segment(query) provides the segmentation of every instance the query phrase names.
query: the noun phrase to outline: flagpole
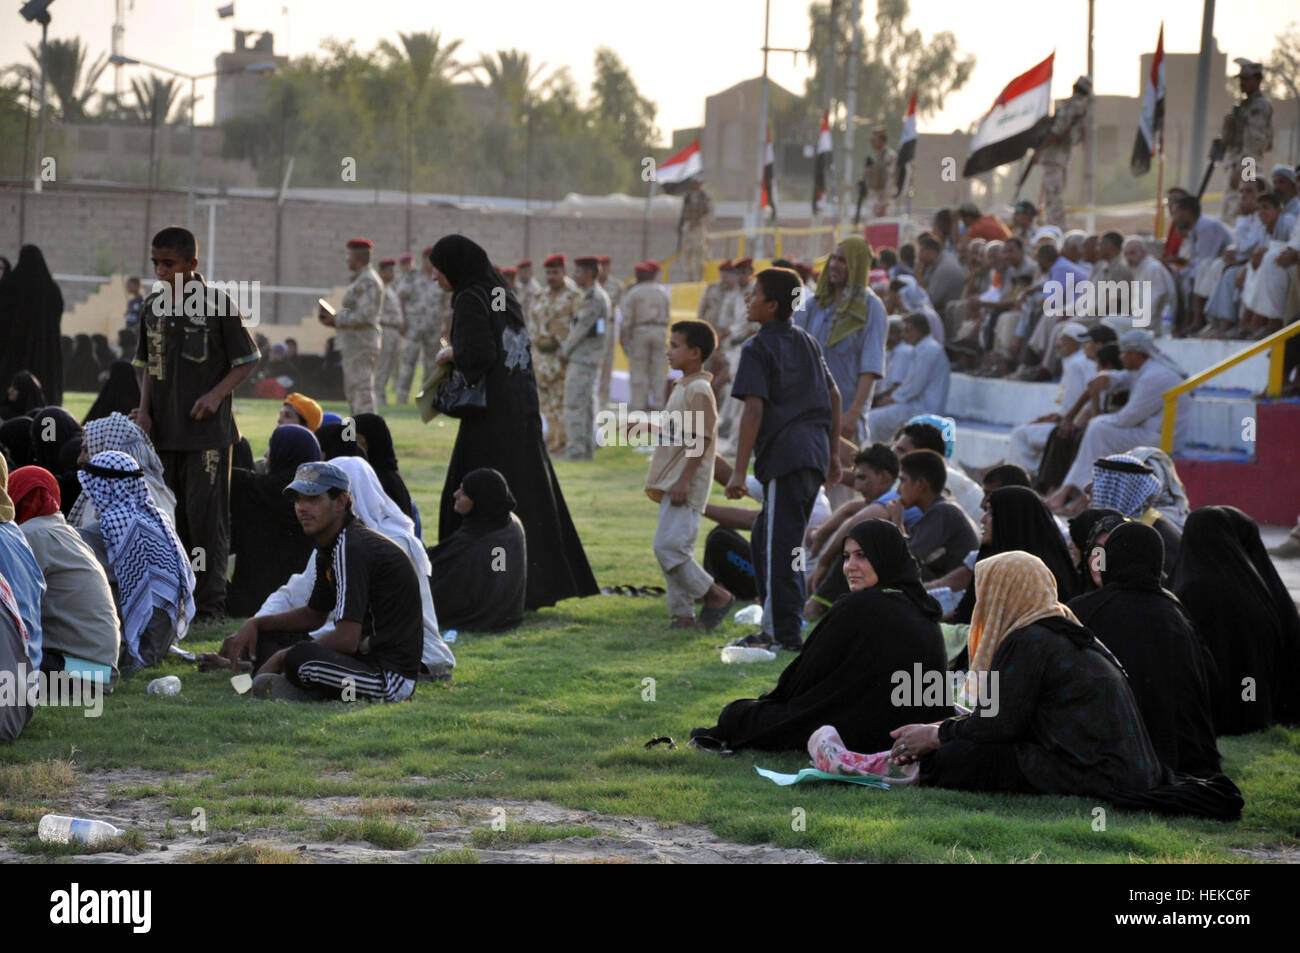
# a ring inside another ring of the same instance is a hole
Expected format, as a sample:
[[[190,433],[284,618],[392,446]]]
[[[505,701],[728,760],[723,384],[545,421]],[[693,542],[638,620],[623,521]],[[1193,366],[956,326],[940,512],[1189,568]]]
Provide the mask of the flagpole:
[[[861,34],[859,21],[860,15],[860,0],[853,0],[851,17],[853,25],[850,60],[848,65],[847,76],[846,130],[844,141],[843,184],[837,205],[837,222],[844,222],[848,218],[846,205],[852,186],[852,176],[854,164],[854,153],[857,97],[857,66],[859,57]]]
[[[1163,239],[1163,204],[1162,200],[1163,192],[1163,178],[1165,158],[1163,122],[1158,135],[1158,171],[1154,233],[1156,239]]]
[[[760,85],[760,113],[758,125],[757,194],[752,222],[753,227],[761,226],[762,212],[762,194],[766,153],[769,104],[768,75],[768,57],[770,22],[770,0],[765,0],[764,38],[763,43],[763,67]]]

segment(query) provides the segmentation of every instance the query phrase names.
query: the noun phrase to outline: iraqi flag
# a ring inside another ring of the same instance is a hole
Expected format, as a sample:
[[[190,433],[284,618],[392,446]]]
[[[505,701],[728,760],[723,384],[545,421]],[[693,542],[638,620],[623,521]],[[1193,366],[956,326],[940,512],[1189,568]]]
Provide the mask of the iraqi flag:
[[[764,158],[763,176],[761,186],[761,208],[766,209],[770,208],[773,220],[777,213],[775,204],[776,198],[774,183],[774,152],[769,124],[767,135]]]
[[[970,153],[963,171],[963,177],[971,177],[1017,160],[1038,144],[1051,121],[1051,85],[1054,54],[1010,82],[981,121],[971,141]]]
[[[657,166],[653,178],[663,192],[670,195],[682,194],[688,190],[690,180],[702,173],[702,160],[698,138],[689,145]]]
[[[1162,140],[1166,90],[1162,22],[1149,76],[1144,79],[1142,111],[1131,160],[1131,170],[1134,176],[1142,176],[1148,172],[1159,141]]]
[[[824,110],[815,155],[814,184],[814,191],[812,203],[812,212],[815,216],[818,212],[818,203],[824,197],[833,150],[832,138],[829,126],[829,112]]]
[[[917,95],[914,90],[911,95],[900,138],[897,154],[897,185],[895,197],[901,195],[905,185],[909,168],[914,160],[916,144],[916,120],[915,116]]]

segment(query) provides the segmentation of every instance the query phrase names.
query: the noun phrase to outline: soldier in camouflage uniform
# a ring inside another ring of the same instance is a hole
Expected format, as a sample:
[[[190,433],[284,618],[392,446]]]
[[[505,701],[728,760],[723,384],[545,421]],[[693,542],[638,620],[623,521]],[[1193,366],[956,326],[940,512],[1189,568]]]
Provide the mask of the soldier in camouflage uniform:
[[[375,389],[379,407],[387,406],[387,386],[390,380],[397,377],[402,347],[407,328],[398,292],[398,279],[395,274],[396,260],[386,257],[379,262],[379,275],[384,284],[384,293],[380,322],[382,343],[375,376]]]
[[[336,329],[335,346],[340,355],[344,379],[345,394],[352,414],[375,411],[374,375],[380,348],[380,318],[384,288],[380,277],[369,264],[373,242],[364,238],[354,238],[347,243],[347,263],[351,276],[351,282],[345,292],[341,308],[334,318],[322,310],[320,318],[323,323]]]
[[[1245,98],[1225,116],[1221,136],[1225,150],[1224,157],[1227,180],[1224,196],[1222,218],[1224,222],[1235,223],[1239,208],[1239,185],[1244,175],[1261,179],[1262,156],[1273,147],[1272,103],[1261,89],[1263,68],[1261,64],[1238,57],[1235,61],[1241,68],[1238,78],[1240,89]]]
[[[758,331],[760,324],[748,320],[748,292],[749,278],[752,273],[752,259],[746,258],[733,261],[734,282],[724,295],[716,328],[719,339],[718,350],[723,356],[723,400],[719,401],[718,422],[718,446],[727,455],[734,454],[738,437],[739,422],[743,406],[742,402],[729,399],[742,347]]]
[[[706,231],[713,214],[713,204],[711,199],[703,189],[701,179],[693,179],[690,189],[683,198],[683,205],[678,229],[683,238],[683,254],[687,281],[697,281],[701,279],[702,267],[706,249]]]
[[[525,320],[527,320],[532,303],[542,292],[542,285],[533,274],[534,264],[531,259],[525,258],[517,263],[516,283],[517,287],[516,296],[521,306]]]
[[[619,320],[619,310],[623,289],[622,284],[611,277],[612,261],[609,255],[599,255],[598,260],[599,268],[597,282],[606,293],[610,303],[610,313],[608,321],[608,332],[605,337],[606,349],[602,361],[597,391],[598,407],[604,409],[608,404],[613,371],[615,335]]]
[[[655,407],[661,409],[665,406],[664,383],[666,379],[666,345],[670,320],[670,297],[666,287],[655,280],[660,270],[659,262],[647,261],[635,265],[636,282],[622,297],[622,320],[618,330],[619,339],[628,357],[629,371],[629,411],[646,411],[651,409],[651,398]]]
[[[1042,184],[1045,221],[1062,229],[1066,225],[1064,198],[1071,149],[1082,141],[1086,126],[1092,88],[1091,80],[1086,76],[1080,76],[1075,82],[1071,97],[1058,105],[1047,136],[1038,149],[1039,163],[1042,167]]]
[[[561,354],[565,364],[564,400],[563,404],[566,439],[565,460],[591,460],[594,456],[594,398],[601,363],[604,353],[610,313],[609,298],[597,282],[599,263],[595,256],[576,258],[574,277],[580,290],[580,301],[571,322],[569,333],[561,345]]]
[[[723,304],[728,293],[736,286],[737,279],[732,259],[726,259],[719,267],[719,280],[709,285],[702,296],[697,314],[698,319],[708,323],[720,334]],[[712,385],[719,408],[723,406],[723,402],[729,393],[730,377],[722,349],[719,345],[704,363],[703,368],[712,374]]]
[[[887,129],[881,125],[873,130],[870,149],[865,160],[864,180],[871,205],[873,216],[878,218],[887,215],[894,180],[897,152],[888,146]]]
[[[399,293],[407,323],[407,332],[403,345],[397,388],[397,398],[400,405],[408,402],[417,364],[423,355],[423,376],[421,382],[432,372],[440,345],[439,334],[444,293],[434,277],[434,271],[429,256],[431,246],[422,252],[420,269],[410,271]]]
[[[538,390],[540,410],[547,426],[546,439],[548,450],[556,454],[565,448],[565,435],[563,419],[563,403],[566,371],[561,359],[560,349],[582,297],[580,289],[565,273],[568,259],[562,254],[554,254],[544,261],[547,286],[532,303],[527,321],[529,334],[533,344],[534,369]]]

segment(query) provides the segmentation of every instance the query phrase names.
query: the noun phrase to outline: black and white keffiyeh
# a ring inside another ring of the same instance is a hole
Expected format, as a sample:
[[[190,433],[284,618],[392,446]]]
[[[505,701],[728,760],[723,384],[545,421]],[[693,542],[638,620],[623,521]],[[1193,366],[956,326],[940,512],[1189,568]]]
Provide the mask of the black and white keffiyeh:
[[[1128,518],[1139,518],[1153,503],[1161,489],[1161,483],[1150,466],[1128,454],[1117,454],[1095,461],[1093,467],[1092,506],[1099,508],[1114,508]]]
[[[157,505],[159,494],[163,497],[161,506],[175,506],[174,496],[165,484],[162,464],[149,437],[128,417],[118,412],[114,412],[107,416],[89,421],[84,428],[84,447],[89,458],[108,451],[117,451],[129,455],[143,472],[152,498]],[[91,501],[83,493],[73,505],[67,521],[73,526],[83,526],[94,519]]]
[[[166,608],[175,623],[178,638],[183,638],[195,611],[193,596],[195,577],[178,537],[151,499],[143,475],[134,458],[117,450],[97,453],[78,474],[81,485],[98,512],[100,529],[119,585],[124,637],[132,657],[139,663],[139,638],[149,623],[155,607]]]

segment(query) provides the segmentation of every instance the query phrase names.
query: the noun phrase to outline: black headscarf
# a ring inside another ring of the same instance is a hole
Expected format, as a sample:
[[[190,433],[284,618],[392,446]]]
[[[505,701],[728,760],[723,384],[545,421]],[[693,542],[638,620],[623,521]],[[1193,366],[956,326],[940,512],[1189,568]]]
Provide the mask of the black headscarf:
[[[298,466],[304,463],[320,461],[321,457],[318,441],[311,431],[305,427],[293,424],[279,425],[273,432],[269,441],[267,460],[268,475],[281,484],[276,491],[280,490],[292,480]]]
[[[356,440],[345,440],[343,436],[344,423],[329,423],[321,426],[314,432],[319,444],[323,459],[328,460],[342,456],[357,456],[367,460],[367,453]]]
[[[516,508],[516,502],[503,475],[495,469],[480,468],[468,473],[462,482],[461,490],[473,501],[472,511],[462,519],[462,527],[473,535],[497,529],[505,525],[510,520],[510,513]]]
[[[978,558],[983,559],[1005,552],[1024,551],[1040,559],[1053,574],[1057,585],[1058,602],[1067,602],[1079,592],[1079,581],[1066,544],[1054,519],[1040,496],[1031,489],[1021,486],[1003,486],[988,495],[988,504],[992,517],[992,541],[981,545]],[[971,622],[975,601],[975,587],[972,580],[952,617],[952,621],[965,624]]]
[[[409,491],[398,471],[398,462],[391,432],[385,420],[376,413],[360,413],[353,417],[358,436],[366,439],[365,455],[386,493],[406,516],[414,518]]]
[[[1138,522],[1127,522],[1112,529],[1103,549],[1104,558],[1099,566],[1104,588],[1109,589],[1164,592],[1161,581],[1164,558],[1164,543],[1158,532],[1148,525]]]
[[[34,458],[32,453],[31,418],[21,415],[5,422],[0,428],[0,444],[7,450],[11,465],[11,470],[34,463]]]
[[[8,401],[8,395],[4,394],[6,405],[4,415],[7,419],[16,416],[24,416],[48,404],[40,381],[33,373],[24,370],[15,374],[9,386],[18,392],[17,400]]]
[[[67,442],[83,435],[83,428],[63,407],[51,406],[38,411],[30,422],[30,434],[32,453],[34,462],[57,476],[65,472],[60,465],[60,452]],[[55,422],[52,433],[53,439],[44,439],[49,430],[49,425],[45,422],[51,419]]]
[[[906,545],[906,541],[893,522],[881,519],[867,519],[853,526],[847,535],[857,543],[878,577],[877,588],[899,590],[921,611],[927,619],[938,620],[942,615],[942,608],[928,593],[921,584],[919,567]]]
[[[1069,535],[1079,554],[1076,569],[1080,592],[1088,592],[1097,588],[1092,579],[1088,559],[1096,537],[1102,532],[1110,530],[1124,520],[1123,514],[1115,508],[1088,508],[1069,520]],[[1097,529],[1099,524],[1104,524],[1101,529]]]
[[[524,325],[522,310],[504,277],[491,263],[487,253],[475,242],[463,235],[453,234],[442,237],[432,248],[429,257],[433,265],[448,281],[454,292],[453,305],[462,292],[475,288],[481,290],[491,302],[494,289],[501,288],[504,294],[506,323],[518,329]]]
[[[60,328],[63,309],[63,298],[38,246],[28,244],[21,248],[17,264],[0,282],[0,381],[11,378],[18,370],[29,370],[43,382],[47,400],[56,404],[62,401],[64,367],[60,342]]]
[[[140,391],[135,372],[130,363],[126,361],[113,361],[110,366],[108,379],[101,388],[98,396],[85,417],[83,423],[109,416],[115,411],[127,415],[140,405]]]
[[[1259,730],[1279,721],[1293,722],[1300,718],[1300,628],[1294,604],[1271,565],[1266,552],[1252,556],[1252,550],[1261,549],[1255,522],[1235,507],[1213,506],[1193,510],[1186,523],[1174,581],[1175,592],[1191,614],[1198,632],[1215,657],[1224,688],[1215,702],[1216,726],[1221,735]],[[1252,678],[1256,690],[1253,702],[1241,698],[1243,679]],[[1257,561],[1267,567],[1262,575]]]

